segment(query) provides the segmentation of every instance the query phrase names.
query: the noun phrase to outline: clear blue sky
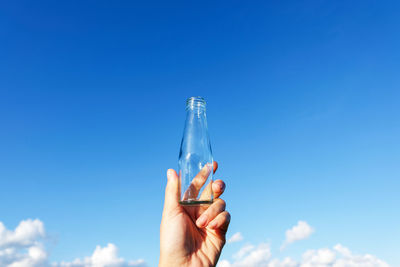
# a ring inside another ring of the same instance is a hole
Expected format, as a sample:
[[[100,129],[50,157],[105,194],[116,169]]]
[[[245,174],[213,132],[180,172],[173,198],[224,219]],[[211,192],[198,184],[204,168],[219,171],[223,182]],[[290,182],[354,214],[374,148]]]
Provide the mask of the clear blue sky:
[[[400,31],[399,2],[395,1],[205,1],[147,1],[143,3],[128,1],[9,1],[0,5],[0,221],[12,229],[23,219],[38,218],[43,221],[50,236],[49,247],[51,261],[69,260],[91,254],[95,246],[113,242],[119,247],[121,256],[131,259],[144,258],[150,266],[155,266],[158,259],[159,230],[167,168],[176,168],[185,112],[185,98],[201,95],[208,101],[208,122],[214,157],[221,165],[216,177],[226,180],[227,188],[224,198],[233,217],[229,234],[241,232],[247,242],[256,243],[269,240],[274,251],[282,256],[298,256],[307,248],[329,247],[339,242],[360,253],[371,253],[393,265],[400,265],[399,245],[400,237]],[[305,220],[316,229],[312,237],[279,252],[285,231],[299,220]],[[229,258],[241,245],[232,243],[223,253],[223,258]]]

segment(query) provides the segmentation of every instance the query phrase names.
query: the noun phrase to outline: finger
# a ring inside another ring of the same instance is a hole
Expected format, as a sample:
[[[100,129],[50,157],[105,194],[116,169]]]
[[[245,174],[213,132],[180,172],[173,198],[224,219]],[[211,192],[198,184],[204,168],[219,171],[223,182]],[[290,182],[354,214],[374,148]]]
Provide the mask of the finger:
[[[210,174],[211,170],[211,166],[208,164],[207,163],[193,179],[191,183],[191,189],[196,197],[197,197],[198,193],[203,186],[207,180]]]
[[[207,200],[211,198],[211,195],[213,195],[215,200],[217,198],[224,192],[226,186],[224,182],[220,179],[209,183],[204,189],[201,194],[200,200]]]
[[[200,217],[196,220],[196,225],[201,228],[206,227],[210,221],[211,221],[220,213],[224,211],[226,206],[225,201],[221,199],[217,199],[214,203],[210,205],[206,211],[202,213]]]
[[[211,229],[220,229],[224,234],[227,232],[231,217],[229,212],[225,211],[224,211],[219,214],[209,223],[208,227]]]
[[[170,168],[167,172],[167,177],[168,179],[165,191],[164,211],[168,212],[179,206],[180,193],[179,190],[179,179],[177,174],[175,170],[171,169]]]
[[[183,200],[192,199],[196,199],[199,193],[199,192],[204,185],[208,178],[210,174],[211,170],[210,166],[207,163],[194,178],[188,188],[183,195]],[[200,196],[200,200],[205,199],[210,199],[210,198],[212,194],[212,183],[210,182],[203,191],[202,195]],[[218,168],[218,163],[215,161],[213,161],[213,173],[215,173]],[[209,188],[207,187],[210,186]]]
[[[215,187],[218,192],[220,191],[219,188],[217,188],[219,185],[214,186],[214,182],[212,181],[210,181],[210,182],[203,190],[199,199],[202,200],[209,200],[213,194],[214,190]],[[215,173],[217,171],[218,167],[218,163],[215,161],[213,163],[213,173]],[[214,192],[214,198],[217,198],[220,194],[216,197]]]

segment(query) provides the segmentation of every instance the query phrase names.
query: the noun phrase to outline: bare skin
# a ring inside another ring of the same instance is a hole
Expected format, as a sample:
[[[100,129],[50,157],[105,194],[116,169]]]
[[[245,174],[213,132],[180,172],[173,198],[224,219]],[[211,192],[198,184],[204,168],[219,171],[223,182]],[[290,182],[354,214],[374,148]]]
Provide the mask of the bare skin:
[[[214,201],[211,205],[203,206],[183,206],[179,204],[180,197],[179,180],[177,173],[170,168],[167,173],[168,180],[165,193],[165,198],[164,207],[160,230],[160,256],[159,267],[188,266],[193,267],[212,266],[216,265],[223,247],[226,241],[225,237],[230,221],[230,214],[225,210],[226,202],[219,198],[224,191],[225,185],[222,180],[216,180],[211,184],[214,195]],[[197,191],[205,184],[200,181],[206,181],[208,174],[200,172],[195,178]],[[214,161],[214,173],[219,165]]]

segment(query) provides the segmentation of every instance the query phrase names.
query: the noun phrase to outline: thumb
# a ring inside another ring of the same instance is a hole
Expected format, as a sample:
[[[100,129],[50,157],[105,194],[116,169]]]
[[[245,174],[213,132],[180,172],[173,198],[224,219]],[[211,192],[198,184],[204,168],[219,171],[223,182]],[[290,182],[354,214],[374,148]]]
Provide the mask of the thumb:
[[[165,191],[164,212],[172,211],[174,209],[179,206],[180,194],[179,182],[179,178],[175,170],[171,169],[168,169],[167,173],[167,177],[168,179]]]

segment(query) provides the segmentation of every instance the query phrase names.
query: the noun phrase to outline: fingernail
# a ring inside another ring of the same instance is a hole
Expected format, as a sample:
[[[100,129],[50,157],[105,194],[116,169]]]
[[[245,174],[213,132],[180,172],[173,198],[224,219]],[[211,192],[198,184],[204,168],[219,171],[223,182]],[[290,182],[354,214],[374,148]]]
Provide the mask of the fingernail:
[[[207,220],[207,216],[206,215],[202,215],[197,221],[197,225],[200,227],[202,227],[206,224]]]

